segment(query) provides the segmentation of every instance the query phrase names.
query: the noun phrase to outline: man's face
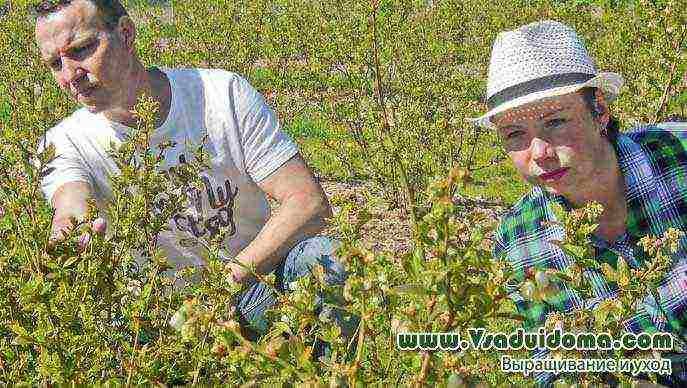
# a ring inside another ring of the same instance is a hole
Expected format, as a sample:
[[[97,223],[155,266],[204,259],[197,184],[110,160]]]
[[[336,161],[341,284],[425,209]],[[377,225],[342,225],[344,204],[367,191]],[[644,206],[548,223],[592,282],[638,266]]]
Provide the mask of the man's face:
[[[93,112],[105,111],[126,96],[126,80],[132,61],[132,54],[123,43],[118,28],[110,32],[99,16],[96,7],[88,1],[78,0],[58,11],[38,19],[35,32],[42,60],[51,70],[59,86],[78,102]]]
[[[586,195],[595,191],[598,184],[594,177],[609,160],[607,140],[600,134],[600,128],[604,128],[609,116],[606,112],[596,117],[592,116],[590,108],[581,93],[569,94],[538,101],[499,114],[493,120],[503,144],[519,173],[531,184],[541,186],[555,194],[559,194],[571,199]],[[600,111],[607,112],[601,93],[597,94]]]

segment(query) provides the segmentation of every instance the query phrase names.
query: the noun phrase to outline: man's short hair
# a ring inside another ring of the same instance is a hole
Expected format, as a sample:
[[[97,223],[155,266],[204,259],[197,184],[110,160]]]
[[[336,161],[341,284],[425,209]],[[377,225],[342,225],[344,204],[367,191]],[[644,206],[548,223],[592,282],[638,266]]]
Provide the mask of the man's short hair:
[[[126,10],[119,0],[84,0],[93,4],[97,9],[101,19],[109,30],[113,30],[118,24],[121,17],[129,15]],[[74,0],[43,0],[34,4],[32,8],[37,18],[40,18],[59,11],[73,3]]]

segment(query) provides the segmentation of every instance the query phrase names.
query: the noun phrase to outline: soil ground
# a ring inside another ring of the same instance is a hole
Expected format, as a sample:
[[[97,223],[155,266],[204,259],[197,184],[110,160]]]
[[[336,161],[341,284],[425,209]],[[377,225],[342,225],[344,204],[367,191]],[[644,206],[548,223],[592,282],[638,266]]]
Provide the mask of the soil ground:
[[[375,217],[363,226],[362,233],[361,247],[375,251],[388,251],[400,253],[405,252],[410,249],[411,233],[410,218],[403,208],[390,209],[384,205],[385,201],[380,201],[380,205],[372,206],[371,210]],[[335,197],[342,197],[355,202],[361,206],[365,204],[366,200],[370,195],[378,197],[384,195],[367,182],[343,182],[319,178],[319,182],[330,200]],[[455,200],[467,208],[478,206],[482,208],[496,220],[507,210],[506,204],[485,201],[478,198],[476,199],[456,198]],[[330,227],[322,233],[336,237],[336,231],[334,227]],[[335,215],[339,213],[340,207],[332,203],[332,209]],[[274,211],[278,211],[278,205],[275,201],[271,201]]]

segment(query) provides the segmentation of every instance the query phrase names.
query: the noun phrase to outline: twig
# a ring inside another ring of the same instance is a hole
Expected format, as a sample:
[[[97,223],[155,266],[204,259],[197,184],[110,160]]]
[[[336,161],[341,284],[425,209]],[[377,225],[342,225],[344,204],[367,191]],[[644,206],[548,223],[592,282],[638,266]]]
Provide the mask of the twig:
[[[195,372],[194,377],[192,384],[193,387],[197,386],[199,376],[201,368],[200,363],[199,363]],[[206,331],[206,332],[200,345],[201,347],[205,346],[206,341],[210,330]]]
[[[361,363],[365,334],[365,316],[363,315],[360,320],[358,333],[356,355],[354,364],[349,373],[349,386],[353,387],[357,386],[356,381],[356,374],[359,367]]]
[[[139,336],[140,330],[140,323],[137,322],[137,326],[136,324],[137,329],[136,334],[134,340],[131,358],[130,359],[129,371],[126,384],[126,388],[131,386],[131,380],[134,367],[134,359],[136,351],[136,347],[138,343]],[[137,316],[135,319],[138,320]]]
[[[469,155],[467,164],[468,168],[468,169],[472,170],[471,166],[473,161],[477,142],[479,137],[479,129],[477,126],[473,126],[473,132],[474,136],[473,137],[472,148]],[[463,139],[461,134],[461,149],[462,147],[462,139]],[[461,133],[463,132],[462,130]]]
[[[659,106],[656,112],[652,121],[652,124],[655,124],[658,120],[660,115],[665,108],[667,104],[673,82],[675,78],[677,71],[677,67],[680,57],[679,53],[687,31],[687,26],[682,26],[682,32],[679,39],[675,43],[675,48],[677,51],[677,58],[672,64],[668,79],[661,98]]]
[[[421,387],[424,383],[424,382],[427,377],[429,368],[430,368],[431,362],[431,355],[428,351],[423,354],[422,366],[421,367],[420,373],[417,379],[416,384],[417,387]]]
[[[423,358],[420,372],[416,380],[415,385],[417,387],[421,387],[427,377],[429,369],[431,365],[431,353],[426,351],[423,355]],[[432,316],[437,300],[437,295],[433,295],[430,299],[428,303],[427,312],[428,310],[428,316]]]
[[[382,123],[383,135],[393,144],[390,133],[390,128],[386,104],[382,90],[381,67],[379,59],[379,52],[376,22],[376,17],[378,9],[378,1],[372,0],[372,6],[373,54],[374,65],[375,69],[375,83],[379,106],[382,112]],[[392,147],[391,153],[398,166],[401,182],[406,193],[406,201],[407,209],[410,214],[413,226],[417,225],[417,217],[415,205],[415,193],[409,182],[406,170],[398,151],[397,147]]]

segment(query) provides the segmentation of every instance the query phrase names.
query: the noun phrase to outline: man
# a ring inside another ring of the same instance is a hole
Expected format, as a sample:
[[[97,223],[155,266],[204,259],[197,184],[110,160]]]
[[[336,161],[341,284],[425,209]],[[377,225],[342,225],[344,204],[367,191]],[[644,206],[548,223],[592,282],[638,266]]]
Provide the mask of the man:
[[[171,231],[161,233],[158,243],[175,269],[191,265],[203,265],[198,255],[204,248],[191,242],[213,237],[223,225],[229,230],[224,242],[225,251],[245,266],[254,266],[259,274],[275,271],[284,285],[307,274],[316,263],[324,265],[329,282],[341,284],[346,276],[343,268],[332,259],[335,249],[333,242],[323,237],[312,237],[322,229],[331,212],[326,196],[299,154],[296,145],[280,128],[277,119],[260,94],[238,75],[221,70],[144,68],[135,53],[136,28],[118,0],[53,0],[38,4],[35,33],[41,57],[62,89],[83,106],[48,132],[44,143],[55,145],[57,158],[47,167],[52,170],[42,181],[42,190],[54,209],[53,238],[58,239],[71,225],[71,218],[82,219],[87,209],[86,200],[93,196],[101,207],[112,195],[108,176],[119,172],[106,150],[111,143],[120,144],[137,123],[131,109],[142,94],[151,96],[160,106],[155,130],[150,141],[153,149],[162,142],[172,141],[177,145],[165,151],[165,165],[170,167],[190,161],[192,151],[202,144],[209,157],[210,170],[202,173],[205,191],[186,187],[190,206],[170,221]],[[237,309],[242,319],[261,331],[265,330],[264,311],[276,301],[268,286],[253,282],[244,266],[229,263],[228,269],[235,281],[245,284],[248,289],[240,298]],[[279,212],[271,218],[266,193],[280,202]]]
[[[472,121],[496,131],[517,170],[533,187],[503,218],[496,233],[495,258],[508,260],[514,268],[519,283],[524,281],[526,273],[547,268],[564,269],[573,263],[551,240],[563,240],[563,229],[548,222],[555,220],[552,204],[558,203],[569,209],[581,207],[592,200],[604,206],[593,240],[598,261],[614,263],[621,254],[633,268],[640,265],[645,256],[636,243],[645,235],[661,236],[670,226],[687,233],[687,125],[678,122],[638,128],[626,133],[618,133],[618,122],[611,117],[608,105],[619,93],[624,80],[616,73],[598,73],[581,40],[570,27],[554,21],[542,21],[499,34],[494,44],[489,70],[487,93],[488,113]],[[684,339],[687,332],[687,240],[683,236],[670,270],[658,289],[660,304],[649,296],[639,305],[636,315],[624,325],[635,333],[645,331],[666,331]],[[594,299],[586,300],[564,285],[556,297],[544,302],[527,300],[518,292],[519,284],[511,287],[511,296],[529,329],[541,326],[550,312],[568,312],[597,304],[601,300],[615,297],[614,286],[607,283],[600,271],[591,271]],[[679,363],[673,362],[673,376],[661,376],[659,380],[664,385],[683,386],[687,381]],[[540,385],[550,385],[556,377],[549,373],[539,373],[534,376]],[[548,351],[535,351],[535,357],[547,357]]]

